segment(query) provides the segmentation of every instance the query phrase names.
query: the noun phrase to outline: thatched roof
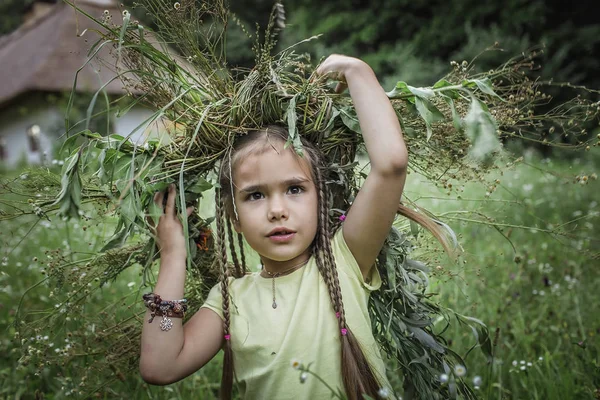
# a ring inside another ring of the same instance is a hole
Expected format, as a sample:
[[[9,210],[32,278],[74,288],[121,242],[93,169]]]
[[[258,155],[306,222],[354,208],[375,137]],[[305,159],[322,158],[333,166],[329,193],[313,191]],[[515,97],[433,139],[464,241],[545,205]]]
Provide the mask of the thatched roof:
[[[18,96],[30,91],[70,91],[73,85],[76,71],[86,63],[89,48],[98,38],[98,34],[91,30],[86,31],[82,37],[77,36],[89,28],[99,28],[96,24],[88,18],[78,13],[71,7],[61,1],[54,5],[44,4],[37,4],[28,20],[14,32],[0,38],[0,108]],[[79,73],[77,91],[95,91],[115,76],[113,69],[96,61],[93,65],[89,64]],[[100,18],[104,10],[109,10],[116,23],[122,22],[122,14],[115,0],[77,0],[77,6],[94,16]],[[105,88],[109,94],[121,94],[125,92],[119,80],[114,80]],[[107,49],[100,54],[101,59],[110,60],[111,56]]]

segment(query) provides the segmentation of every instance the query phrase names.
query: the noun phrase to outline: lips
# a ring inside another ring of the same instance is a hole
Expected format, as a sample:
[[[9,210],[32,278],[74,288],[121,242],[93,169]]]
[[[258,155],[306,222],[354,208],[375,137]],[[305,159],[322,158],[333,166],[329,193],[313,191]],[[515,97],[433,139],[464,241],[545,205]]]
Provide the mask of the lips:
[[[294,230],[283,227],[279,227],[275,228],[269,232],[268,237],[275,236],[286,236],[295,233],[295,231]]]

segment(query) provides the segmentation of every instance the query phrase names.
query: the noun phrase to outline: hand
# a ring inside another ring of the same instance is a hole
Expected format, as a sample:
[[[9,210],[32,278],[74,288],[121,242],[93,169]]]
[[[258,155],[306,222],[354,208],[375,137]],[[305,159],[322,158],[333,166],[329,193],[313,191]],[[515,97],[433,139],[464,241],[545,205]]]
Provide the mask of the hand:
[[[352,79],[353,75],[360,74],[365,71],[372,71],[370,67],[363,61],[359,59],[351,57],[336,54],[332,54],[319,66],[315,72],[316,76],[322,76],[339,81],[335,89],[335,93],[342,93],[348,86],[348,78]]]
[[[168,194],[166,204],[163,208],[165,192],[157,192],[154,197],[154,202],[158,208],[163,209],[163,214],[159,218],[158,226],[154,229],[157,243],[162,258],[166,255],[180,255],[185,257],[186,249],[185,237],[183,231],[183,227],[175,211],[175,207],[177,192],[174,184],[171,184],[168,189]],[[186,212],[189,218],[195,207],[187,207]]]

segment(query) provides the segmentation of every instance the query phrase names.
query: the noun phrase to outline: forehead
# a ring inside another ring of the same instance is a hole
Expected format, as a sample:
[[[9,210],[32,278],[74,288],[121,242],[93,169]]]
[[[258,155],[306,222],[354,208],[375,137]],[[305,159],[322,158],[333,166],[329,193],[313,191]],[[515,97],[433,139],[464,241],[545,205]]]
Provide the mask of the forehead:
[[[311,169],[310,162],[304,157],[298,156],[291,147],[284,149],[284,143],[270,143],[260,146],[256,146],[245,151],[234,165],[233,171],[233,177],[234,185],[239,189],[245,185],[272,185],[280,183],[293,178],[302,178],[312,181]]]

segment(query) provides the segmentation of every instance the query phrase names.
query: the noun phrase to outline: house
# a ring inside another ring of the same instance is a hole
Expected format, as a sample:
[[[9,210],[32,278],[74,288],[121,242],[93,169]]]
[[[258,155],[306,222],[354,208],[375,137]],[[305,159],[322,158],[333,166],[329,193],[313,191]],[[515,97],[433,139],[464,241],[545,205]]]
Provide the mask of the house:
[[[65,102],[73,87],[77,70],[82,68],[78,75],[76,91],[80,93],[94,93],[108,82],[105,91],[110,97],[123,96],[126,92],[120,80],[115,79],[114,58],[107,46],[100,51],[98,60],[94,59],[86,65],[89,50],[99,37],[95,31],[99,26],[67,4],[61,1],[37,1],[32,6],[22,25],[15,31],[0,38],[0,164],[6,167],[14,167],[22,161],[32,164],[45,164],[52,161],[52,154],[65,134]],[[111,133],[127,135],[152,115],[153,111],[137,105],[123,116],[111,115]],[[115,0],[77,0],[76,5],[89,14],[99,19],[108,13],[115,23],[122,23],[122,11]],[[158,123],[139,131],[133,139],[139,140],[157,127]],[[62,98],[62,102],[55,99]]]

